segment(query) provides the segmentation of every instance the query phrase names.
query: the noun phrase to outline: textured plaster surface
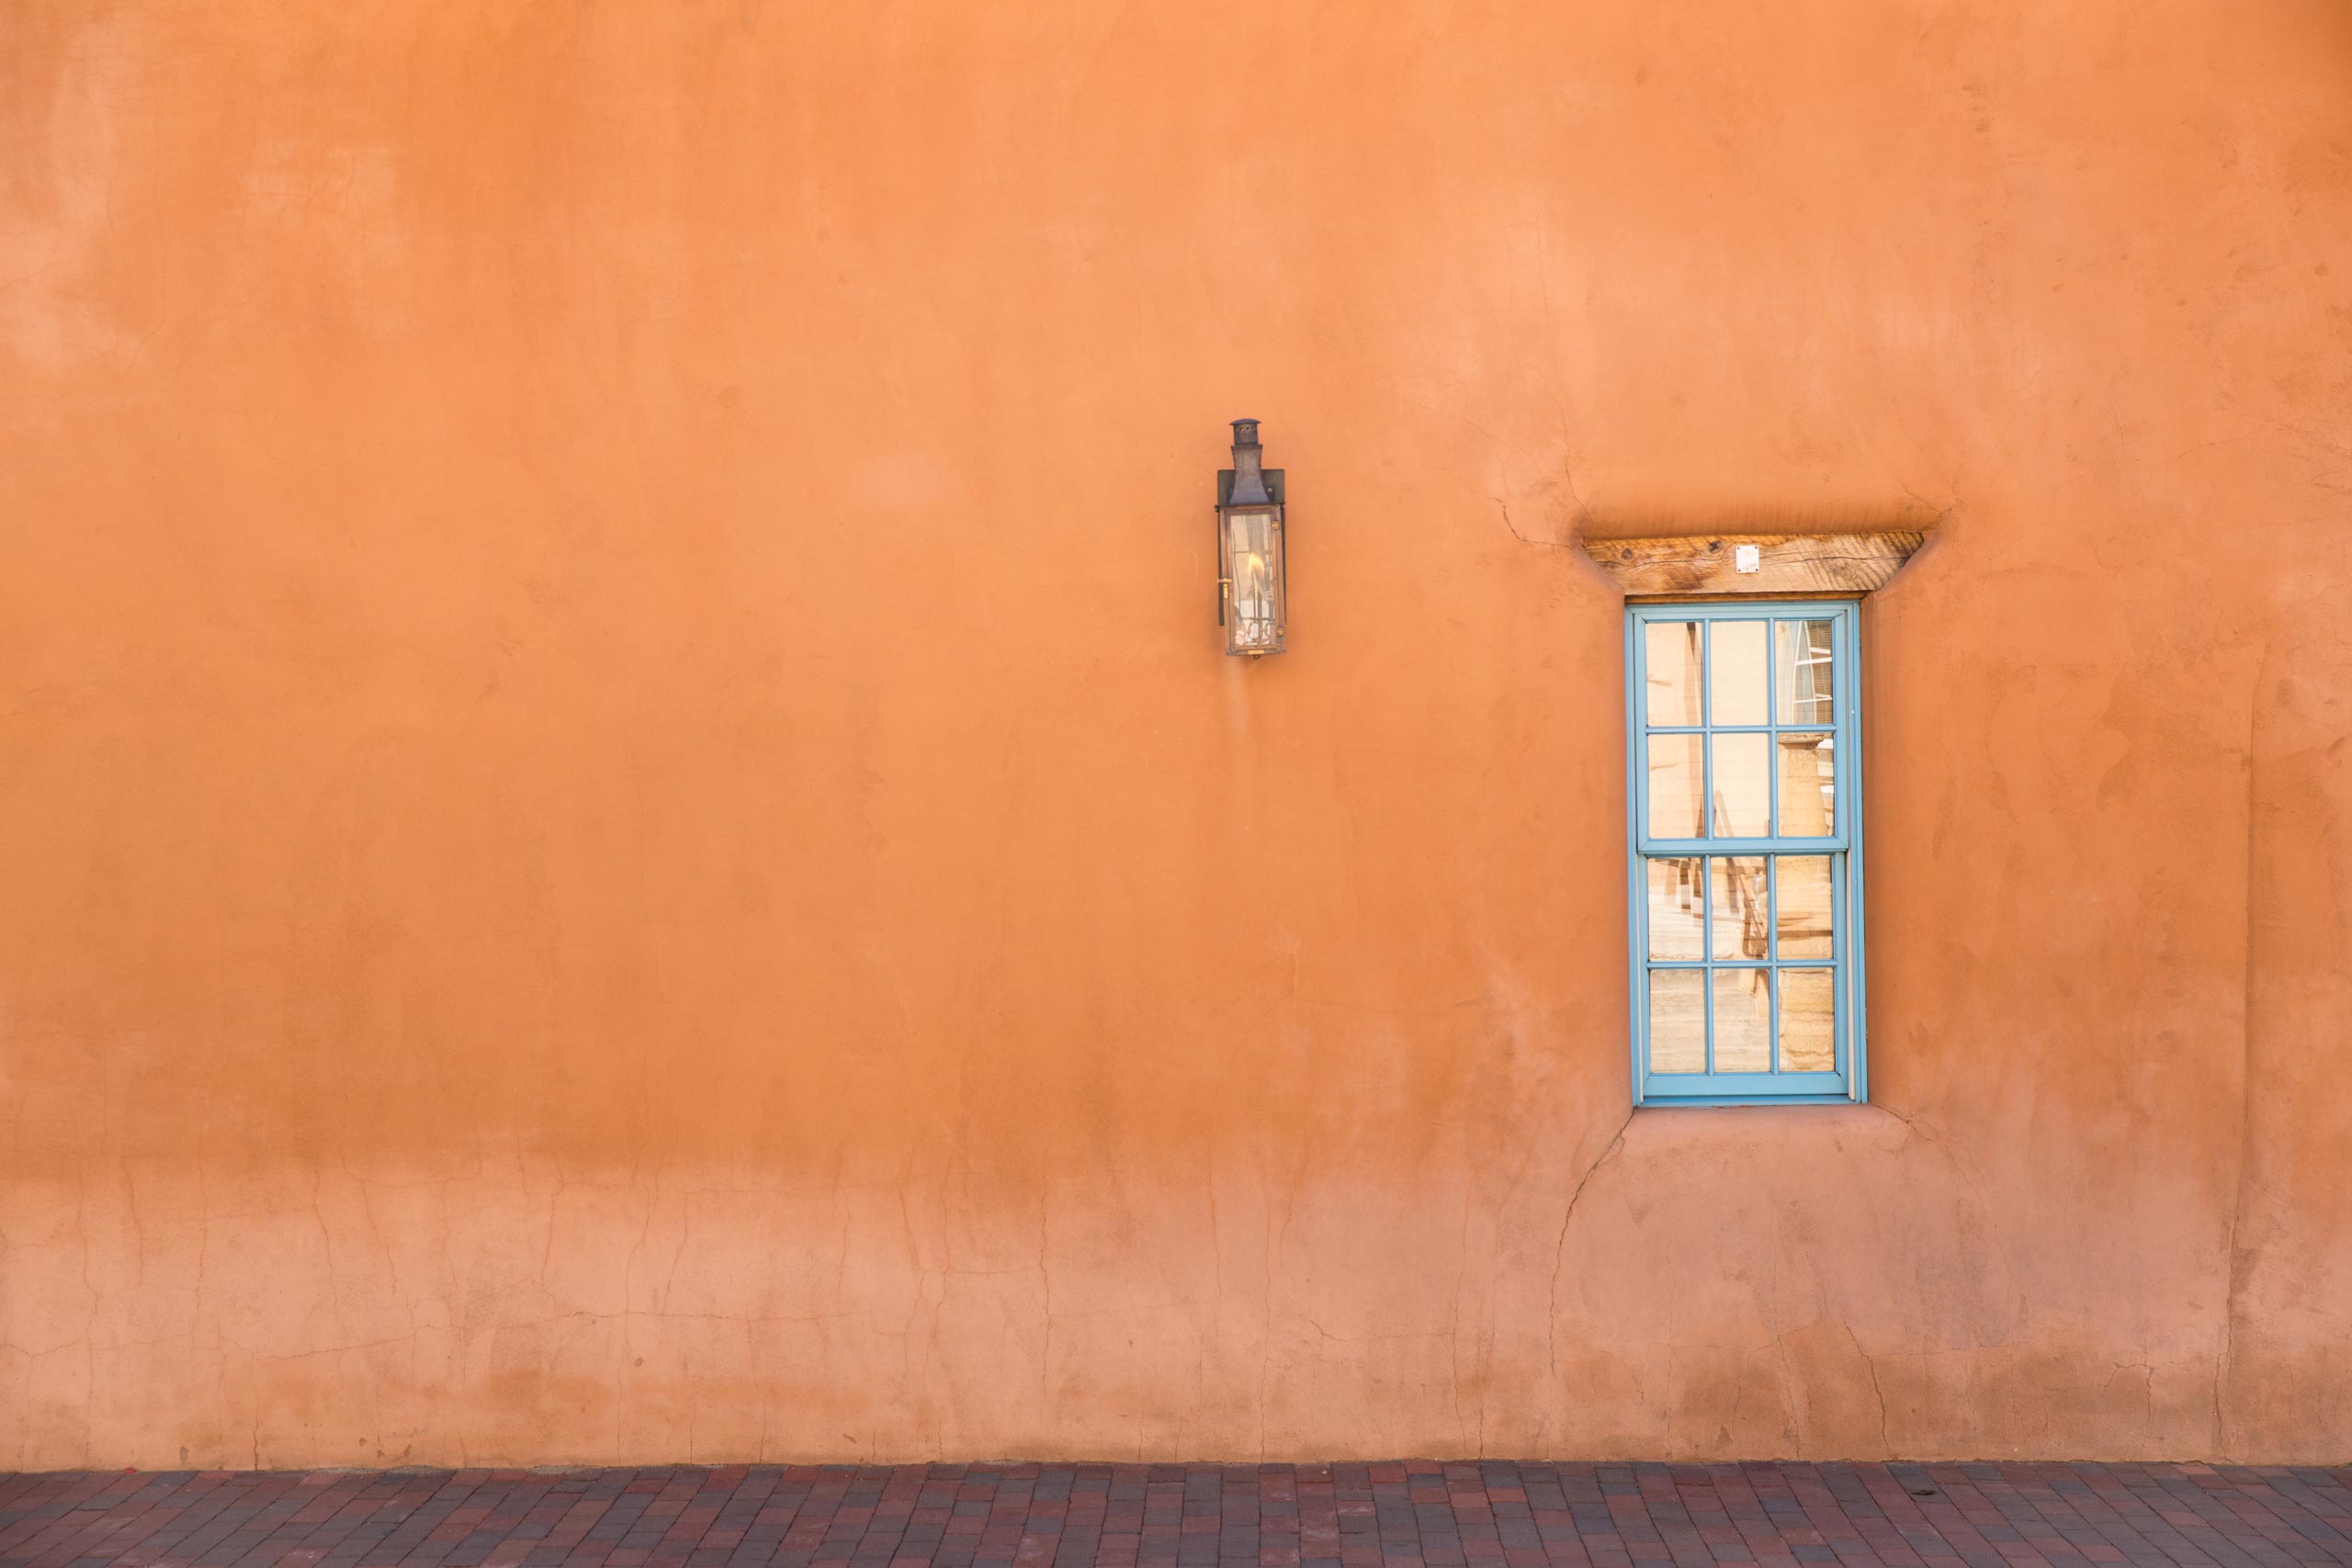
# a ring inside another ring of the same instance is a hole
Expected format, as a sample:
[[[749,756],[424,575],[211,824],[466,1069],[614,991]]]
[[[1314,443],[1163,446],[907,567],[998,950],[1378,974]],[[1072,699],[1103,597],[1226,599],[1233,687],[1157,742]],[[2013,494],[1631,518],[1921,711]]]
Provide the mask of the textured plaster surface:
[[[2339,5],[1429,5],[165,4],[0,6],[0,1467],[1080,1457],[2352,1457],[2352,20]],[[1620,606],[1572,536],[1937,525],[1938,537],[1866,611],[1871,1107],[1626,1114]],[[1257,415],[1294,491],[1294,651],[1258,669],[1216,655],[1207,505],[1225,418]]]

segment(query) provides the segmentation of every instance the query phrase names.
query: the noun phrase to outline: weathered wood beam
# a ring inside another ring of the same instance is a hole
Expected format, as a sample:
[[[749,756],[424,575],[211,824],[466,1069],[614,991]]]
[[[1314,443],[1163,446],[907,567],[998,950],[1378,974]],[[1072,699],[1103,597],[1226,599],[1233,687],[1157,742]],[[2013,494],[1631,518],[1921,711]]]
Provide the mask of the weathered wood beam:
[[[1924,530],[1832,535],[1718,535],[1628,539],[1579,539],[1584,551],[1633,599],[1661,599],[1862,594],[1883,587],[1926,541]],[[1740,570],[1742,546],[1754,547],[1753,570]]]

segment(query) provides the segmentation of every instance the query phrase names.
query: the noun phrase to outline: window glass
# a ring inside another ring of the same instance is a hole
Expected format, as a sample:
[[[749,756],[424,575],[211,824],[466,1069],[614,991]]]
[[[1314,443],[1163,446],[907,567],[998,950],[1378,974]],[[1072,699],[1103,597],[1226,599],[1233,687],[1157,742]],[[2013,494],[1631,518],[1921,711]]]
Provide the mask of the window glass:
[[[1719,968],[1713,970],[1714,1013],[1714,1071],[1718,1073],[1763,1073],[1770,1069],[1771,1042],[1771,971],[1764,968]]]
[[[1702,860],[1690,857],[1663,857],[1646,860],[1647,886],[1648,956],[1653,959],[1694,960],[1703,957],[1703,886],[1701,881]]]
[[[1696,726],[1702,722],[1700,697],[1700,670],[1702,660],[1702,635],[1699,622],[1650,622],[1645,629],[1645,648],[1647,676],[1647,719],[1654,726]]]
[[[1828,1071],[1834,1066],[1834,972],[1826,968],[1792,968],[1780,971],[1782,987],[1781,1023],[1781,1053],[1782,1070],[1793,1072]]]
[[[1706,1071],[1705,971],[1688,969],[1652,970],[1649,979],[1649,1008],[1652,1071],[1664,1074],[1693,1074]]]
[[[1825,733],[1781,733],[1776,736],[1780,762],[1780,837],[1826,837],[1836,830],[1836,759],[1834,737]],[[1744,736],[1722,739],[1749,740],[1762,738]]]
[[[1771,737],[1761,733],[1716,734],[1711,738],[1713,763],[1711,838],[1748,839],[1766,837],[1770,832],[1770,784],[1769,761]]]
[[[1826,725],[1834,722],[1834,623],[1826,620],[1784,620],[1775,623],[1774,689],[1777,694],[1775,720],[1782,725]]]
[[[1808,855],[1774,857],[1774,928],[1777,959],[1826,959],[1833,956],[1833,912],[1830,857]]]
[[[1647,742],[1649,817],[1653,837],[1687,840],[1701,837],[1704,795],[1704,738],[1698,735],[1652,736]]]
[[[1711,859],[1711,940],[1708,956],[1720,959],[1756,960],[1768,956],[1769,931],[1769,895],[1765,858],[1750,856],[1718,856]]]
[[[1707,654],[1709,708],[1707,722],[1713,726],[1762,725],[1768,722],[1769,687],[1767,623],[1760,621],[1716,621],[1712,626]]]

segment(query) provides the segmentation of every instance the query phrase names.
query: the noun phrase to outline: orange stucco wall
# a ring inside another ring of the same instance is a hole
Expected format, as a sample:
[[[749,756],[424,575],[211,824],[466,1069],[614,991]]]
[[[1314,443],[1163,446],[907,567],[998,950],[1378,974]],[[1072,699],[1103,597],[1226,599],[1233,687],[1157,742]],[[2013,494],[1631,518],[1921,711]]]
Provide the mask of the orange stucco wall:
[[[2352,1456],[2352,12],[2320,0],[2051,6],[1202,3],[17,3],[0,17],[0,1466],[933,1456]],[[1871,1107],[1626,1113],[1621,605],[1571,536],[1934,523],[1936,542],[1867,608]],[[1293,651],[1257,669],[1217,654],[1206,507],[1227,418],[1257,415],[1294,491]]]

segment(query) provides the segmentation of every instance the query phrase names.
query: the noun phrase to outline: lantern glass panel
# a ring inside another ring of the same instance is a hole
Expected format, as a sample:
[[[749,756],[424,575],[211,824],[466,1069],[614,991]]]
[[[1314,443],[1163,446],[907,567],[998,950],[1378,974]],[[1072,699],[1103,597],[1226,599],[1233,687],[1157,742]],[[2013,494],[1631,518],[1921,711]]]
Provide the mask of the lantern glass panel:
[[[1227,610],[1228,651],[1247,654],[1282,651],[1283,637],[1283,587],[1280,514],[1271,510],[1228,512],[1224,521],[1226,573],[1230,584]]]

